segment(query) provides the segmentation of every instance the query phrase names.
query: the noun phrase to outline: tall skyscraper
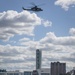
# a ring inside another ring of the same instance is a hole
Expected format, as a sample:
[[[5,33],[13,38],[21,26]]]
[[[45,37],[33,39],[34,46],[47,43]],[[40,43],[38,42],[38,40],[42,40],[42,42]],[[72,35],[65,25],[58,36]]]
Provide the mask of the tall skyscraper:
[[[40,50],[38,48],[36,51],[36,70],[39,69],[41,69],[41,64],[42,54]]]
[[[66,73],[66,63],[55,62],[51,62],[51,75],[65,75]]]

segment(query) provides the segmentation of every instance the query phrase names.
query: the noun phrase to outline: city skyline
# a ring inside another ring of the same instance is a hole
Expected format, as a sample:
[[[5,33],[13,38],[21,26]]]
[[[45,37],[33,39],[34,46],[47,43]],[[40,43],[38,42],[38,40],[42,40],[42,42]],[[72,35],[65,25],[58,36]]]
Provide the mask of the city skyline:
[[[31,70],[36,68],[36,49],[38,49],[42,50],[42,68],[49,67],[50,63],[50,62],[54,62],[58,61],[62,62],[66,62],[67,66],[67,70],[71,70],[74,66],[75,68],[75,20],[74,22],[75,18],[75,0],[39,0],[15,0],[10,0],[4,1],[6,0],[1,0],[0,5],[0,68],[11,70]],[[22,7],[28,8],[33,6],[32,3],[32,2],[40,6],[37,6],[43,9],[44,10],[40,12],[26,11],[22,10]],[[42,5],[43,4],[45,5]]]

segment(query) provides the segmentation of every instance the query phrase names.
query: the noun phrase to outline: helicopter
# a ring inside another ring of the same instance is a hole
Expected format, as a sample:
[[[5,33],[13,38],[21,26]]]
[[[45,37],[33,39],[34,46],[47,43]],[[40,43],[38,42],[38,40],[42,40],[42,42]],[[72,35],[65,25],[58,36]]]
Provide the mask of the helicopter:
[[[31,8],[29,9],[22,7],[23,10],[33,11],[37,12],[42,11],[44,10],[38,7],[40,5],[34,5],[36,4],[32,3],[33,7],[29,7]]]

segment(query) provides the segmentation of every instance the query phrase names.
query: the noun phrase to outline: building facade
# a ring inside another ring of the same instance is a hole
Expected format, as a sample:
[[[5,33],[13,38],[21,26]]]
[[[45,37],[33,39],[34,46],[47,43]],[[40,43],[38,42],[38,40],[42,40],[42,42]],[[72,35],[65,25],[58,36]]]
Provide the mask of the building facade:
[[[32,75],[50,75],[50,68],[41,68],[43,69],[33,70]]]
[[[23,73],[18,71],[9,71],[5,72],[0,72],[0,75],[23,75]]]
[[[65,75],[66,73],[66,63],[55,62],[51,62],[51,75]]]
[[[41,69],[41,64],[42,54],[40,50],[38,48],[36,51],[36,70],[39,69]]]
[[[5,72],[0,72],[0,75],[7,75],[7,73]]]
[[[32,75],[39,75],[37,70],[33,70]]]
[[[32,71],[24,71],[24,75],[32,75]]]
[[[41,75],[50,75],[50,68],[42,68],[41,71]]]

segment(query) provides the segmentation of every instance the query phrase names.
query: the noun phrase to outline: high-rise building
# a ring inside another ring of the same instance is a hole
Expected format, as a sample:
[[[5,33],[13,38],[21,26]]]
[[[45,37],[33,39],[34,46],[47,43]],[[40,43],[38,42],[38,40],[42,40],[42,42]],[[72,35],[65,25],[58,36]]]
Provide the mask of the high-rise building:
[[[40,50],[38,48],[36,51],[36,70],[39,69],[41,69],[41,64],[42,54]]]
[[[66,74],[66,63],[55,62],[51,62],[51,75],[62,75]]]

